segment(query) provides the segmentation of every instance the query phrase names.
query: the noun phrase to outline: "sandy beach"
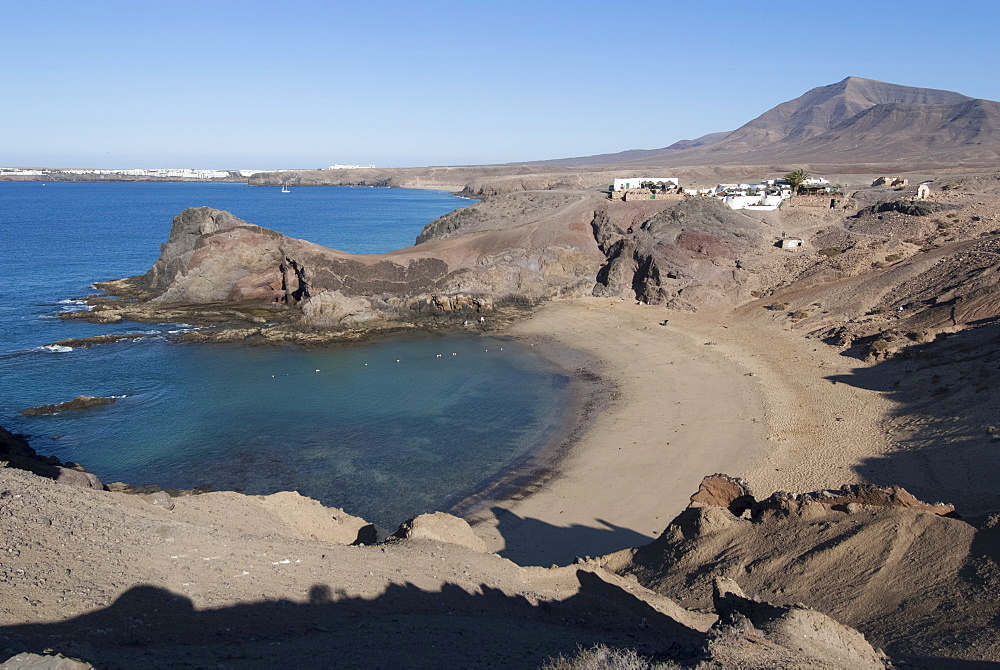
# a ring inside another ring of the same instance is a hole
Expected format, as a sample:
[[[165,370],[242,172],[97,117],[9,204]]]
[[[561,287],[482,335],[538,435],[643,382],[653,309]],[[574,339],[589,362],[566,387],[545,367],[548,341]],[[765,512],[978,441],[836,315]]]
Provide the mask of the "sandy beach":
[[[809,490],[862,481],[852,467],[861,459],[884,450],[883,422],[893,404],[879,393],[832,381],[829,377],[848,374],[858,363],[819,343],[809,341],[767,316],[733,318],[727,313],[680,314],[627,301],[584,298],[547,303],[533,317],[512,327],[509,334],[554,349],[559,346],[582,351],[593,357],[594,372],[610,390],[608,403],[553,469],[532,486],[472,517],[477,531],[491,549],[521,564],[566,564],[578,556],[596,556],[651,541],[684,506],[704,475],[720,472],[745,478],[759,496],[778,490]]]

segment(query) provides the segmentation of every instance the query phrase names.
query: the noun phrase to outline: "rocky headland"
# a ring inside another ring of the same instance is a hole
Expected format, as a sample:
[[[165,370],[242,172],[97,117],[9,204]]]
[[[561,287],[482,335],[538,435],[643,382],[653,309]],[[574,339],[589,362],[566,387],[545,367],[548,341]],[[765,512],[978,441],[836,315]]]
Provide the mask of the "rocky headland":
[[[594,194],[525,194],[524,216],[511,225],[483,227],[455,239],[425,239],[417,246],[377,256],[356,256],[287,237],[240,220],[226,212],[204,208],[189,209],[177,216],[158,262],[145,275],[99,284],[109,297],[91,298],[92,310],[68,315],[98,322],[176,320],[202,325],[224,323],[230,327],[222,331],[200,331],[186,336],[193,340],[318,341],[355,338],[378,332],[441,327],[493,327],[535,303],[559,295],[581,294],[590,290],[602,257],[590,229]],[[435,222],[432,226],[448,227],[448,223]]]

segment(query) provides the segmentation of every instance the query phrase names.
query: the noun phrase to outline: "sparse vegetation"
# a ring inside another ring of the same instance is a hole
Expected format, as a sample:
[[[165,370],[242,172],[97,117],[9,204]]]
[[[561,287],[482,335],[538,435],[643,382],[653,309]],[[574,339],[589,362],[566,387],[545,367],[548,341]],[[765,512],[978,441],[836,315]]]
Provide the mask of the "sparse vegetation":
[[[601,644],[588,649],[581,648],[576,655],[568,658],[562,655],[545,663],[540,670],[669,670],[682,667],[671,662],[665,663],[654,663],[630,649],[616,649]]]
[[[810,313],[806,310],[796,310],[789,315],[793,322],[797,322],[802,320],[808,317]]]
[[[903,255],[898,253],[890,254],[885,257],[885,261],[889,263],[895,262],[903,258]]]
[[[837,247],[828,247],[821,249],[818,253],[823,256],[827,257],[831,257],[839,255],[843,253],[844,249]]]
[[[783,179],[791,184],[794,193],[798,193],[803,183],[809,176],[808,172],[801,169],[799,169],[783,175]]]
[[[785,302],[776,302],[766,306],[765,308],[772,311],[784,311],[789,307],[789,303]]]
[[[869,358],[887,357],[896,347],[894,345],[895,338],[890,336],[884,335],[876,339],[869,344],[866,353]]]

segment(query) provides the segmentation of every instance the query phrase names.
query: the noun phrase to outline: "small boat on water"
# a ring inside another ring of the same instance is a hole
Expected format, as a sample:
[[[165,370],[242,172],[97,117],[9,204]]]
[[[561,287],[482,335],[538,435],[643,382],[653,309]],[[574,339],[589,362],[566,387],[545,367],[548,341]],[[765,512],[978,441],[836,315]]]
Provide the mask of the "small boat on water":
[[[287,188],[287,184],[283,184],[283,186],[281,190],[282,193],[290,193],[290,190]]]

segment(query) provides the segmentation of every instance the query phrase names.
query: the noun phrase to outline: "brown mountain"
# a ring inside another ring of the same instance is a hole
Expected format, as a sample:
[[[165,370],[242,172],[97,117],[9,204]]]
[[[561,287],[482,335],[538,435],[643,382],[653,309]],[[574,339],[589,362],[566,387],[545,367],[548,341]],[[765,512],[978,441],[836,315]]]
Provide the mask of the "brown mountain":
[[[979,164],[994,162],[1000,157],[1000,103],[972,98],[955,92],[904,86],[855,77],[848,77],[840,82],[815,88],[795,99],[778,105],[732,132],[711,134],[695,140],[682,140],[662,149],[640,150],[547,162],[564,165],[663,165],[758,164],[767,162],[832,163],[905,162],[910,161]]]

